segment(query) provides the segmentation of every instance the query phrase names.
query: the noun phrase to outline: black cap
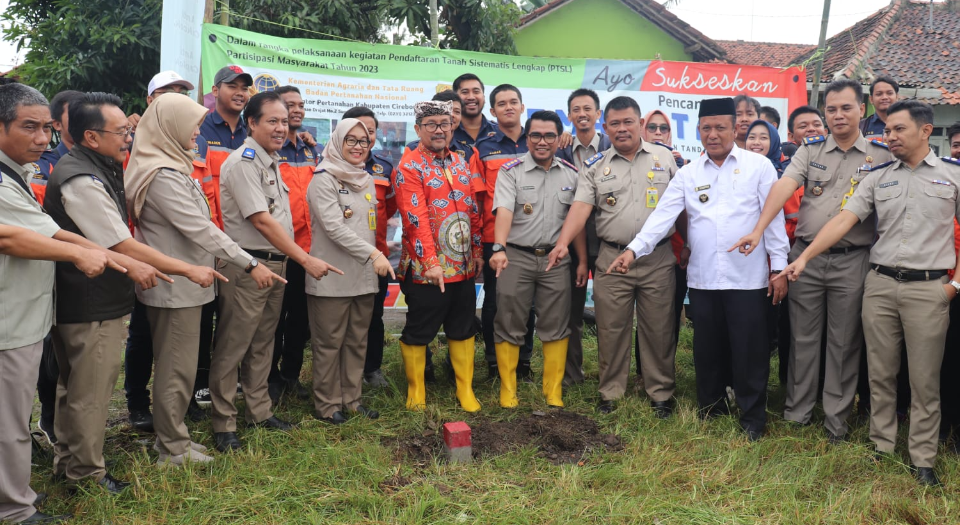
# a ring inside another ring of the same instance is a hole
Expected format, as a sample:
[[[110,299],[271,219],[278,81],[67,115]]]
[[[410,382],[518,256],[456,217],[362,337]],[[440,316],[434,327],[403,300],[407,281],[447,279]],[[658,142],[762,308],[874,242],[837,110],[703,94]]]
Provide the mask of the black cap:
[[[244,77],[250,87],[253,85],[253,79],[251,75],[245,72],[238,65],[230,65],[222,68],[217,72],[214,78],[214,85],[218,85],[225,82],[231,82],[238,78]]]
[[[736,107],[733,98],[725,97],[726,98],[703,99],[700,104],[698,118],[710,116],[736,116]]]

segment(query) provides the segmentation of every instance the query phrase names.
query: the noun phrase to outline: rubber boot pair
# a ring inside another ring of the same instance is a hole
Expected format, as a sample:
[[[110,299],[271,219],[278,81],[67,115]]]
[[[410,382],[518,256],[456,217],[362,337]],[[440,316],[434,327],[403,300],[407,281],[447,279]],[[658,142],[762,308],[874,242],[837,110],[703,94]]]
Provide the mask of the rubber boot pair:
[[[467,412],[476,412],[482,409],[474,394],[472,387],[476,350],[474,336],[460,341],[448,340],[450,360],[453,368],[456,381],[456,394],[462,409]]]
[[[462,408],[469,413],[479,411],[481,407],[474,394],[472,388],[475,349],[474,338],[461,341],[449,341],[450,357],[456,379],[457,389],[456,393]],[[400,344],[408,386],[406,406],[409,410],[421,411],[425,409],[425,381],[424,374],[426,362],[426,345],[408,345],[402,342]]]
[[[566,362],[566,356],[568,344],[568,337],[560,340],[543,343],[544,366],[543,371],[543,393],[549,406],[563,407],[562,396],[562,383]],[[518,406],[516,369],[519,361],[519,346],[508,342],[500,342],[495,345],[498,369],[500,374],[500,405],[504,408],[513,408]]]
[[[410,345],[400,342],[401,352],[403,359],[406,377],[408,384],[406,407],[409,410],[421,411],[425,409],[425,385],[426,345]]]

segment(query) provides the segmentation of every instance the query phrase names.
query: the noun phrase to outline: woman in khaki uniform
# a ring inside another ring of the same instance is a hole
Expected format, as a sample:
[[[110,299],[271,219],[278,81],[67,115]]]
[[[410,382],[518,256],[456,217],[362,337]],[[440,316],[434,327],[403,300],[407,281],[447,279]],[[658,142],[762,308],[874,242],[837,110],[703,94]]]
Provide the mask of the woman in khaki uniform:
[[[347,118],[338,123],[324,151],[324,159],[318,167],[306,193],[312,219],[312,241],[310,254],[325,260],[344,271],[344,276],[317,280],[307,275],[306,286],[313,358],[313,393],[316,418],[334,424],[346,422],[343,410],[358,413],[372,419],[379,417],[379,413],[361,405],[362,380],[367,344],[367,335],[378,286],[378,276],[395,275],[386,257],[376,248],[377,204],[375,183],[364,167],[370,144],[366,129],[359,120]]]
[[[207,112],[204,107],[179,94],[167,94],[156,99],[148,108],[138,126],[138,139],[134,144],[125,178],[127,189],[127,204],[136,227],[135,235],[138,240],[165,254],[195,265],[213,267],[216,257],[247,270],[262,288],[281,278],[263,266],[249,267],[253,258],[221,231],[210,219],[210,208],[199,182],[192,178],[195,141]],[[145,305],[153,339],[155,374],[154,385],[156,442],[154,448],[160,455],[158,464],[182,465],[186,461],[205,463],[211,461],[204,446],[192,442],[183,421],[192,392],[196,371],[200,333],[201,307],[214,299],[214,288],[202,288],[185,278],[147,290],[137,287],[137,298]]]

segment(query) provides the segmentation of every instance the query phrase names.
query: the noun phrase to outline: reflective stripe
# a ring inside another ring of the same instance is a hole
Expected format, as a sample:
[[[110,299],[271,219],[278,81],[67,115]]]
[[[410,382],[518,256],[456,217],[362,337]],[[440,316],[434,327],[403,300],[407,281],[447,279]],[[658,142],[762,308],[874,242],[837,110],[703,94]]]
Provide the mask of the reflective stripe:
[[[784,215],[785,220],[788,219],[793,219],[798,217],[799,216],[799,212],[795,213],[787,214]]]

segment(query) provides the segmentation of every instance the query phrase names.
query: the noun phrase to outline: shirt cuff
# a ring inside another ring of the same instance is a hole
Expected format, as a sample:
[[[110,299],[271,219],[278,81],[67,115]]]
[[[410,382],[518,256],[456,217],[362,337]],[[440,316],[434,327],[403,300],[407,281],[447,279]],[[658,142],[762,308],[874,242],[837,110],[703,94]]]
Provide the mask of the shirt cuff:
[[[770,267],[771,271],[781,271],[786,268],[787,264],[787,258],[778,256],[770,256]]]
[[[643,255],[641,254],[646,255],[646,253],[642,253],[645,251],[645,244],[641,241],[635,239],[630,242],[627,246],[634,254],[637,259]]]

